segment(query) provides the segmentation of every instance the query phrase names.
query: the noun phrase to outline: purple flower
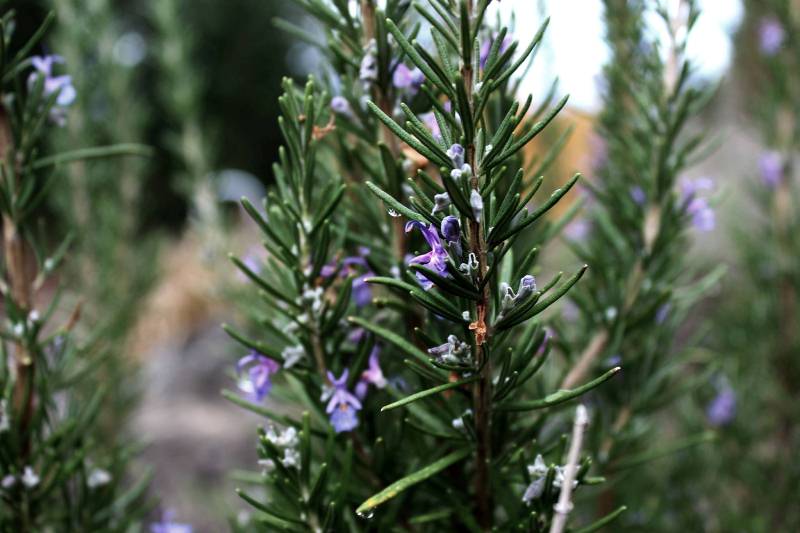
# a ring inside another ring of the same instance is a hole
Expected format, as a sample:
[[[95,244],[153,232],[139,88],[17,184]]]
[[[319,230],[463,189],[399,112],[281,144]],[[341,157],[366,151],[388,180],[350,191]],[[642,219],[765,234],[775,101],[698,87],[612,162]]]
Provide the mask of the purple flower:
[[[483,70],[485,67],[493,44],[497,38],[496,34],[490,39],[484,40],[481,46],[480,53],[480,65]],[[498,57],[504,53],[512,43],[512,40],[510,36],[505,36],[499,47],[498,53]]]
[[[356,272],[356,267],[360,267],[366,270],[364,274],[353,279],[352,286],[352,295],[357,307],[363,307],[369,304],[372,299],[372,295],[371,286],[366,280],[374,275],[369,266],[365,258],[371,251],[365,247],[360,247],[358,256],[348,256],[341,260],[341,268],[339,272],[340,277],[346,277]],[[337,263],[335,261],[324,266],[320,271],[320,275],[327,278],[333,275],[337,269]]]
[[[698,192],[705,190],[707,191],[713,188],[713,182],[708,178],[700,178],[696,180],[682,180],[681,185],[681,189],[683,200],[687,205],[686,211],[692,219],[692,223],[699,231],[709,231],[715,228],[715,213],[705,198],[701,198],[697,196]]]
[[[644,205],[647,199],[646,194],[642,188],[639,185],[631,187],[630,191],[630,195],[633,200],[636,204],[640,206]]]
[[[671,310],[671,304],[667,303],[660,306],[657,310],[655,314],[655,319],[656,323],[660,325],[664,323],[668,317]]]
[[[271,390],[272,383],[269,377],[280,369],[279,363],[254,350],[247,355],[241,358],[237,364],[237,373],[239,377],[239,388],[259,402],[263,400]],[[246,375],[243,373],[247,370]]]
[[[446,191],[442,193],[434,195],[434,206],[431,214],[436,214],[437,212],[444,211],[451,203],[449,195]]]
[[[458,242],[460,239],[460,223],[457,217],[450,215],[444,218],[441,223],[441,232],[447,242]]]
[[[566,227],[565,232],[566,236],[570,239],[577,241],[582,240],[586,237],[590,229],[590,223],[584,219],[576,219]]]
[[[370,384],[380,389],[384,388],[388,384],[380,367],[379,358],[380,348],[376,345],[372,350],[369,357],[368,368],[364,370],[355,388],[356,395],[359,399],[363,399],[366,395],[368,388]]]
[[[695,196],[701,191],[709,191],[713,189],[713,182],[710,178],[703,177],[693,180],[685,178],[681,180],[680,185],[682,197],[684,201],[687,201],[690,197]]]
[[[452,160],[454,168],[459,169],[464,165],[464,161],[465,151],[464,147],[459,144],[452,144],[446,153],[448,157]]]
[[[350,107],[349,103],[345,97],[341,96],[334,96],[331,101],[331,108],[335,113],[340,114],[350,114]]]
[[[418,117],[424,124],[429,130],[434,138],[439,139],[441,138],[441,130],[435,116],[434,112],[430,112],[422,114]]]
[[[431,249],[429,252],[417,256],[410,259],[409,264],[421,264],[445,277],[448,276],[447,271],[447,261],[448,255],[442,244],[437,230],[432,224],[428,226],[416,221],[409,221],[405,227],[405,231],[409,232],[414,228],[419,229]],[[433,286],[432,282],[419,272],[416,272],[417,279],[424,289],[428,290]]]
[[[405,90],[412,96],[417,93],[421,85],[424,83],[425,79],[424,75],[419,68],[411,69],[403,63],[399,63],[395,69],[392,82],[395,87],[399,89]]]
[[[783,159],[779,151],[769,151],[762,154],[759,160],[759,165],[762,181],[765,185],[771,188],[775,188],[779,184],[783,177]]]
[[[173,522],[174,512],[170,511],[165,511],[162,516],[161,522],[151,524],[150,529],[151,533],[192,533],[193,528],[190,524]]]
[[[691,216],[694,227],[700,231],[710,231],[714,229],[715,225],[715,214],[705,198],[693,198],[690,202],[687,208],[687,213]]]
[[[762,19],[759,25],[758,35],[759,39],[759,48],[764,55],[771,56],[775,55],[780,49],[785,39],[785,30],[779,21],[773,17],[767,17]]]
[[[732,421],[736,413],[736,405],[737,401],[735,392],[728,386],[724,386],[710,403],[707,408],[706,412],[709,423],[714,426],[721,426],[726,425]]]
[[[66,108],[73,103],[77,95],[77,93],[72,83],[71,75],[53,76],[53,68],[56,63],[65,63],[62,57],[55,55],[49,55],[47,56],[32,56],[31,63],[35,70],[30,75],[28,79],[28,84],[30,88],[36,83],[40,76],[44,77],[43,86],[43,93],[44,97],[49,97],[54,94],[57,94],[54,107],[51,109],[50,114],[51,119],[60,126],[63,126],[66,120]]]
[[[323,396],[323,400],[329,397],[326,412],[329,416],[331,423],[337,433],[350,431],[358,425],[357,411],[361,409],[362,405],[359,399],[347,390],[347,383],[349,375],[349,370],[345,369],[342,374],[337,380],[329,370],[326,374],[331,385],[331,389]]]

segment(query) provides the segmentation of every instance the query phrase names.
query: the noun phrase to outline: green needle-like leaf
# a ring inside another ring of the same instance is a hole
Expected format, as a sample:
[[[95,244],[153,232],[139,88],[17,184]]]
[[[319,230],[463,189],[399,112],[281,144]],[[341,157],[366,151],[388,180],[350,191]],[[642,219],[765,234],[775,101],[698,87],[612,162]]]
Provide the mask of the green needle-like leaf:
[[[495,409],[499,411],[527,411],[545,408],[557,405],[578,397],[608,380],[621,370],[621,367],[614,367],[601,376],[577,388],[568,390],[563,389],[549,395],[543,399],[524,402],[505,404],[500,404]]]
[[[384,406],[381,409],[382,412],[394,409],[438,393],[470,383],[478,380],[479,376],[475,375],[465,379],[454,382],[450,382],[415,393],[403,399]]]
[[[410,487],[427,479],[448,467],[464,459],[472,453],[471,449],[468,448],[455,451],[416,472],[393,483],[378,493],[369,498],[357,508],[356,513],[363,515],[382,504],[391,499]]]

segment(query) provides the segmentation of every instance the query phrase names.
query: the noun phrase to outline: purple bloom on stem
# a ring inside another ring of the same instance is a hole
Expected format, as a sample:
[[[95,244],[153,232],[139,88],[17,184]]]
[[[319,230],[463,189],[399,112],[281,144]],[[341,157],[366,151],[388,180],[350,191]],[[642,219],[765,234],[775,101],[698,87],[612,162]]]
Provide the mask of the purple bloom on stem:
[[[434,138],[439,139],[441,138],[441,130],[435,116],[433,112],[429,112],[423,114],[418,117],[429,130]]]
[[[460,240],[460,223],[457,217],[450,215],[441,220],[441,232],[447,242],[455,242]]]
[[[725,425],[731,422],[735,416],[736,412],[736,406],[737,402],[736,395],[732,388],[728,386],[722,388],[708,406],[706,413],[710,424],[714,426],[720,426]]]
[[[409,221],[405,227],[405,231],[409,232],[415,227],[420,230],[431,249],[429,252],[417,256],[410,259],[409,264],[420,264],[438,273],[443,276],[448,276],[447,271],[447,253],[443,246],[437,230],[432,224],[428,226],[416,221]],[[432,282],[419,272],[416,272],[417,279],[424,289],[428,290],[433,286]]]
[[[715,214],[705,198],[695,198],[690,201],[687,211],[692,218],[692,224],[700,231],[710,231],[714,229],[715,225]]]
[[[638,186],[633,186],[630,190],[630,195],[633,200],[637,205],[641,206],[645,204],[646,200],[646,194],[642,188]]]
[[[446,153],[452,161],[455,168],[460,169],[464,163],[464,159],[465,151],[464,147],[459,144],[452,144]]]
[[[770,151],[762,154],[759,160],[759,165],[762,181],[765,185],[771,188],[775,188],[780,182],[783,177],[783,159],[779,151]]]
[[[491,49],[497,37],[496,33],[489,39],[484,40],[481,46],[480,53],[480,65],[482,69],[485,69]],[[512,43],[512,40],[510,36],[505,36],[500,46],[498,52],[498,57],[504,53]]]
[[[432,214],[445,210],[451,203],[451,201],[448,192],[437,194],[434,195],[434,206],[432,210]]]
[[[395,69],[392,81],[394,86],[399,89],[407,90],[412,95],[416,94],[422,84],[424,83],[425,79],[424,75],[419,68],[415,68],[411,69],[403,63],[399,63]]]
[[[587,235],[590,229],[590,223],[584,219],[576,219],[566,227],[565,232],[566,236],[570,239],[577,241],[583,240]]]
[[[785,30],[779,21],[773,17],[768,17],[761,20],[759,27],[758,34],[759,40],[759,48],[764,55],[771,56],[775,55],[780,49],[785,39]]]
[[[268,394],[272,386],[270,376],[275,373],[280,369],[279,363],[253,350],[248,355],[241,358],[237,364],[237,373],[239,376],[239,388],[246,393],[251,396],[258,402],[262,401]],[[244,375],[245,368],[248,372]]]
[[[28,84],[30,88],[36,83],[40,76],[44,77],[43,84],[43,93],[44,97],[49,97],[54,94],[57,94],[54,107],[50,111],[51,119],[59,125],[63,126],[66,120],[66,108],[73,103],[77,95],[77,93],[72,83],[72,79],[70,75],[53,76],[53,68],[56,63],[65,63],[62,57],[55,55],[50,55],[46,56],[32,56],[31,63],[35,70],[30,75],[28,79]]]
[[[368,388],[370,384],[380,389],[384,388],[388,384],[380,366],[379,358],[380,348],[376,345],[372,350],[369,357],[368,367],[363,372],[355,389],[356,395],[359,399],[363,399],[366,395]]]
[[[340,277],[346,277],[356,272],[356,267],[361,267],[366,271],[364,274],[353,279],[352,286],[352,297],[358,308],[368,305],[372,299],[371,285],[365,281],[374,275],[364,257],[370,253],[369,247],[359,247],[359,256],[348,256],[341,260],[341,267],[339,271]],[[337,264],[335,261],[321,267],[320,275],[327,278],[333,275],[337,269]]]
[[[342,114],[348,114],[350,111],[350,107],[349,103],[345,97],[339,96],[334,96],[331,101],[331,108],[335,113]]]
[[[358,425],[357,411],[361,409],[362,405],[359,399],[347,390],[347,383],[349,375],[349,370],[345,369],[339,378],[335,378],[333,374],[328,370],[327,376],[332,388],[326,409],[326,413],[329,415],[331,423],[337,433],[350,431]]]
[[[700,178],[695,180],[687,180],[685,179],[681,181],[681,190],[683,201],[687,204],[686,211],[691,216],[693,225],[700,231],[709,231],[715,228],[715,214],[713,210],[706,199],[698,197],[697,193],[704,190],[707,191],[713,189],[713,182],[708,178]]]
[[[165,511],[162,516],[161,522],[151,524],[150,529],[151,533],[192,533],[193,529],[191,525],[183,523],[173,522],[174,512],[170,511]]]

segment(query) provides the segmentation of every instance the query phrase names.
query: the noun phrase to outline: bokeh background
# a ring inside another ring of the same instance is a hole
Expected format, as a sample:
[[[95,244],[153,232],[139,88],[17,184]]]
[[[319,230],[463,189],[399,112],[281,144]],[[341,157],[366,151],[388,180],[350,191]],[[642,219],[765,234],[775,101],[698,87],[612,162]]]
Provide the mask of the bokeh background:
[[[243,284],[226,258],[228,251],[246,255],[258,247],[258,239],[235,204],[240,196],[259,199],[270,182],[280,136],[276,121],[281,77],[327,76],[313,47],[281,29],[275,18],[290,20],[313,35],[319,29],[287,0],[28,0],[9,3],[18,11],[21,33],[31,33],[48,10],[55,10],[58,22],[47,39],[47,52],[62,54],[80,95],[66,127],[53,133],[51,143],[62,148],[117,142],[142,142],[155,148],[155,156],[145,161],[119,160],[65,168],[54,200],[44,213],[57,233],[65,220],[78,226],[79,260],[71,265],[72,286],[87,297],[86,322],[102,325],[111,343],[131,361],[130,379],[121,385],[117,400],[133,422],[108,421],[109,427],[144,442],[141,464],[154,466],[153,495],[200,531],[221,531],[242,506],[233,494],[230,470],[254,467],[254,419],[224,400],[218,390],[232,384],[231,369],[239,354],[219,326],[237,320],[234,301]],[[693,118],[693,128],[704,129],[719,140],[719,148],[691,173],[712,178],[719,187],[718,231],[697,235],[692,260],[704,265],[725,263],[735,272],[734,229],[744,227],[748,211],[746,183],[757,179],[761,137],[746,113],[749,97],[758,87],[751,50],[758,13],[744,8],[740,0],[703,0],[701,19],[688,51],[700,64],[699,76],[719,83],[719,90],[704,114]],[[591,174],[594,118],[600,107],[600,73],[608,55],[604,42],[600,0],[504,0],[495,11],[496,16],[514,20],[516,37],[526,41],[547,12],[553,18],[543,49],[521,87],[541,98],[554,78],[559,78],[559,91],[573,96],[555,131],[573,124],[576,130],[551,174],[565,179],[575,169]]]

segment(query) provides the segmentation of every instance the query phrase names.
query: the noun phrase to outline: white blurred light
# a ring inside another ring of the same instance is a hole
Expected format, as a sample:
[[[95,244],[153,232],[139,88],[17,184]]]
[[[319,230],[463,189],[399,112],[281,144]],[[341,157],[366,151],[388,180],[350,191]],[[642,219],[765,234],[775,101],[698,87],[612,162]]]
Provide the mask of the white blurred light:
[[[121,65],[128,67],[133,67],[139,64],[144,58],[146,54],[146,44],[142,35],[137,32],[132,31],[124,34],[114,43],[112,50],[112,54],[114,61]]]
[[[602,73],[602,67],[608,59],[608,49],[604,42],[603,9],[601,0],[542,0],[544,10],[551,18],[540,56],[523,80],[521,87],[523,94],[531,93],[541,98],[549,88],[552,80],[558,77],[560,93],[570,95],[570,105],[589,111],[597,110],[601,103],[596,81]],[[701,15],[688,43],[687,53],[695,62],[700,76],[711,79],[721,77],[730,66],[733,50],[731,34],[738,26],[743,15],[741,0],[700,0]],[[530,41],[543,20],[538,8],[539,3],[531,0],[493,2],[494,9],[504,22],[509,22],[512,11],[516,18],[514,37],[524,44]],[[665,34],[662,21],[652,16],[652,30],[665,43]]]

